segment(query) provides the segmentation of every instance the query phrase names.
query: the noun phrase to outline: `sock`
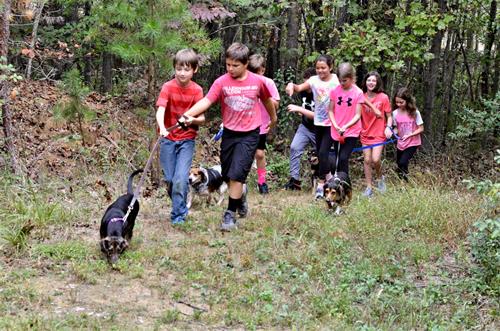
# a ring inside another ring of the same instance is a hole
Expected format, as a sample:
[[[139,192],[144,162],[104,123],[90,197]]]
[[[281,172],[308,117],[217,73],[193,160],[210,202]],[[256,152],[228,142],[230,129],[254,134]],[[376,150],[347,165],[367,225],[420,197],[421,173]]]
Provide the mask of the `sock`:
[[[258,184],[261,185],[266,182],[266,170],[264,167],[263,169],[259,168],[257,169],[258,179]]]
[[[229,196],[228,210],[235,212],[236,212],[237,208],[241,206],[242,200],[241,202],[241,198],[239,199],[234,199],[230,197]]]

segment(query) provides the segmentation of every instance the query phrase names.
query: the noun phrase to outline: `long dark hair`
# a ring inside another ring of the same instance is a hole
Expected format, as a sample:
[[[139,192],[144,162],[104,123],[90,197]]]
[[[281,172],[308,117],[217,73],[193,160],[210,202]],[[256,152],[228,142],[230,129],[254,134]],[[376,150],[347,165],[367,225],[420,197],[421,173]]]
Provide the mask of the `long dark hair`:
[[[415,117],[416,115],[416,109],[417,111],[415,99],[408,88],[404,87],[403,87],[399,89],[395,95],[393,101],[395,105],[395,98],[397,97],[406,101],[406,109],[408,113],[411,117]]]

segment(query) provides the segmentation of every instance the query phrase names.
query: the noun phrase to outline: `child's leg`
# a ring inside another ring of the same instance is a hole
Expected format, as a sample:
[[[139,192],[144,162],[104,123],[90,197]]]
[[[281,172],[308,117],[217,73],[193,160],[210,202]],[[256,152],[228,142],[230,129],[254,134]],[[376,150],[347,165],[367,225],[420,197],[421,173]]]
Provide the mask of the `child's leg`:
[[[171,218],[173,222],[183,222],[188,212],[188,209],[186,205],[188,190],[189,173],[194,152],[195,141],[192,139],[187,140],[178,141],[176,151],[177,157],[174,175],[172,179],[172,207]]]
[[[397,152],[397,159],[398,173],[401,178],[407,181],[408,181],[408,167],[410,159],[412,158],[417,149],[417,146],[411,146],[413,147],[409,147],[402,151],[398,149]]]
[[[296,132],[292,141],[290,153],[290,177],[296,180],[300,180],[300,161],[305,148],[311,141],[315,142],[315,138],[314,134],[310,131],[302,124],[300,124]],[[316,147],[314,143],[314,148]]]
[[[176,160],[175,146],[175,142],[165,138],[162,138],[160,142],[160,163],[163,171],[164,177],[165,183],[166,181],[169,196],[172,198],[172,180],[174,175]]]
[[[339,160],[338,165],[337,171],[340,172],[344,172],[349,175],[349,158],[356,143],[357,139],[356,137],[346,137],[345,140],[344,144],[340,144]]]
[[[375,170],[375,174],[379,180],[382,176],[381,159],[384,146],[383,145],[381,146],[377,146],[372,148],[372,164]]]
[[[365,179],[365,183],[367,188],[371,188],[372,186],[372,167],[373,163],[372,158],[372,149],[365,149],[364,151],[363,149],[364,161],[363,167],[364,169]]]
[[[329,160],[329,156],[331,145],[332,147],[333,140],[330,133],[331,129],[330,127],[322,127],[318,126],[316,129],[316,140],[319,162],[319,182],[324,185],[325,178],[327,174],[331,171],[331,168]]]
[[[261,149],[257,149],[255,156],[256,161],[257,165],[258,183],[260,185],[266,182],[266,167],[265,150]]]

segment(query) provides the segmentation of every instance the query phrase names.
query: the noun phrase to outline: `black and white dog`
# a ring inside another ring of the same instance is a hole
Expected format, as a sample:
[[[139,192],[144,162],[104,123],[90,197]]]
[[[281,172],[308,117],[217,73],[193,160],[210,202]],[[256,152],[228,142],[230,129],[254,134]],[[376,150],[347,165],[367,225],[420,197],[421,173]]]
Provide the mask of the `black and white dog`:
[[[342,206],[347,205],[350,201],[352,197],[352,191],[351,182],[349,176],[344,172],[338,172],[331,177],[324,185],[324,197],[327,204],[327,207],[331,210],[335,209],[335,214],[340,215],[342,212]]]
[[[125,222],[123,218],[126,214],[133,197],[133,178],[144,170],[140,169],[133,172],[129,177],[127,187],[127,194],[122,195],[113,203],[108,207],[101,221],[100,230],[100,244],[101,250],[106,256],[108,262],[113,263],[117,262],[120,254],[123,253],[128,246],[133,234],[134,223],[139,211],[139,202],[136,200]]]
[[[212,195],[216,192],[218,193],[218,198],[216,204],[220,205],[224,199],[224,194],[227,190],[227,184],[223,180],[221,173],[221,165],[217,165],[210,168],[198,167],[191,168],[189,176],[190,192],[189,190],[187,201],[187,207],[190,208],[192,204],[193,198],[194,195],[202,196],[206,196],[207,202],[209,205],[212,199]]]

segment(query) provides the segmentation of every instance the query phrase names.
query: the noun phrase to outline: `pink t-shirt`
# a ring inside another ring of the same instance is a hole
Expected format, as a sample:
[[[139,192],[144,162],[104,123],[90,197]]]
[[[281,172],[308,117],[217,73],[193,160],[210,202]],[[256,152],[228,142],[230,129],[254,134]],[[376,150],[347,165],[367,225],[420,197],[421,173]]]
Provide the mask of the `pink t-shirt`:
[[[222,117],[224,127],[234,131],[247,132],[256,129],[262,124],[258,99],[265,100],[271,97],[270,93],[263,80],[257,75],[247,70],[247,77],[242,81],[232,78],[229,74],[225,74],[214,81],[206,97],[209,101],[213,103],[217,101],[221,103]]]
[[[377,117],[370,107],[363,104],[361,120],[362,130],[360,134],[360,140],[363,145],[370,145],[380,143],[386,141],[385,131],[386,123],[386,113],[391,113],[391,105],[388,96],[384,93],[377,93],[373,99],[370,99],[366,92],[364,95],[365,99],[369,100],[377,109],[381,111],[382,115],[381,117]]]
[[[259,101],[259,106],[261,113],[261,117],[262,123],[260,127],[260,134],[266,134],[270,131],[269,130],[270,117],[262,101]],[[273,80],[267,77],[263,76],[261,76],[264,80],[265,84],[269,91],[273,100],[279,101],[280,99],[279,93],[277,88],[276,85]]]
[[[341,85],[338,86],[330,92],[330,101],[334,107],[333,111],[335,120],[338,126],[341,127],[346,124],[355,116],[357,105],[364,100],[363,92],[360,88],[353,84],[349,90],[344,90]],[[343,137],[358,137],[361,131],[361,122],[358,121],[344,132]],[[331,130],[331,135],[334,140],[339,141],[340,136],[336,129],[332,125]]]
[[[416,110],[415,118],[411,117],[406,112],[402,112],[399,108],[393,111],[393,121],[397,127],[399,137],[402,137],[415,131],[418,127],[418,126],[423,124],[423,121],[419,111]],[[409,147],[421,145],[421,135],[419,134],[402,141],[400,138],[397,143],[397,148],[400,150],[404,150]]]

